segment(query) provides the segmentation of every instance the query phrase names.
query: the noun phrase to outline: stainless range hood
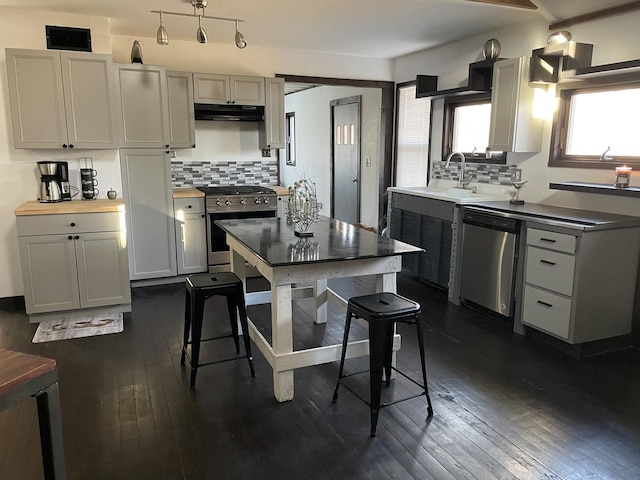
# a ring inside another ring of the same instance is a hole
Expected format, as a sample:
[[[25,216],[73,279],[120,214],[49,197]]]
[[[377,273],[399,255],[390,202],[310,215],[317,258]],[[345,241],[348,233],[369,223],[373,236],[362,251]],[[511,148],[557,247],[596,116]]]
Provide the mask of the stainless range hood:
[[[227,104],[216,105],[212,104],[207,104],[195,103],[195,120],[216,121],[232,121],[259,122],[264,120],[264,106],[239,105]]]

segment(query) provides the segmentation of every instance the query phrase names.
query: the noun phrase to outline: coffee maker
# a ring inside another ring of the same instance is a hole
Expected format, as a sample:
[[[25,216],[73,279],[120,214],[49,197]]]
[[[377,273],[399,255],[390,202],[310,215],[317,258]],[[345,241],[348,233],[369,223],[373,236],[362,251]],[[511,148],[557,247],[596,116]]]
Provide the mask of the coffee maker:
[[[61,193],[61,197],[62,201],[71,201],[72,198],[70,185],[69,182],[69,171],[68,162],[63,161],[61,162],[54,162],[57,164],[56,175],[58,183],[60,187]]]
[[[62,194],[58,178],[58,162],[39,161],[38,166],[41,176],[41,180],[39,198],[39,202],[44,203],[62,202]]]

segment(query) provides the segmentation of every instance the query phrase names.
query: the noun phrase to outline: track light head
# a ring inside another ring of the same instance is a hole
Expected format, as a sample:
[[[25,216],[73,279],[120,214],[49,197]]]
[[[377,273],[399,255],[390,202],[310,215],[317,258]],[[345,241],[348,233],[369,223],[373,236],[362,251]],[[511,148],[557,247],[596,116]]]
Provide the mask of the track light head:
[[[162,12],[160,12],[160,25],[157,31],[157,43],[160,45],[169,45],[168,34],[162,22]]]
[[[242,33],[238,31],[238,19],[236,19],[235,22],[235,31],[236,29],[235,38],[235,42],[236,46],[240,49],[244,49],[247,45],[247,43]]]
[[[205,44],[207,43],[207,36],[205,31],[201,26],[200,17],[198,17],[198,23],[199,25],[197,31],[196,36],[198,43]]]

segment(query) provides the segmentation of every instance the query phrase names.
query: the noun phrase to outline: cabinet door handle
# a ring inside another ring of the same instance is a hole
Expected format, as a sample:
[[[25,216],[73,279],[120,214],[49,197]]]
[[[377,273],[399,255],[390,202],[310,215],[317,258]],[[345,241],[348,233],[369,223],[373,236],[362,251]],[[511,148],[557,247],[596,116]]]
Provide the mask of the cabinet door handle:
[[[537,300],[537,303],[546,307],[553,307],[553,305],[549,303],[539,300]]]
[[[541,258],[540,263],[552,266],[555,266],[556,264],[556,262],[549,261],[547,260],[542,259]]]
[[[80,238],[77,234],[74,238],[76,240],[78,240]]]
[[[203,214],[202,213],[201,218],[204,218],[206,216]]]
[[[63,149],[64,148],[68,148],[68,145],[66,144],[62,144]]]
[[[69,235],[68,238],[68,240],[73,240],[73,236],[71,235]]]
[[[69,148],[74,148],[74,145],[73,144],[69,144]]]
[[[551,239],[542,237],[541,236],[540,241],[545,242],[552,243],[556,243],[556,241],[555,239]]]

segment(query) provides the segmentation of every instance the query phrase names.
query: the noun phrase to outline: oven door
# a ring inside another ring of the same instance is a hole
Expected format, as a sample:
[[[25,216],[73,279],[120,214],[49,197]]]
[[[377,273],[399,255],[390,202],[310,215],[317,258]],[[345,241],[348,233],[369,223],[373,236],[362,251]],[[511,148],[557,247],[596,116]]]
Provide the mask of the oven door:
[[[209,266],[217,266],[226,265],[230,264],[229,248],[226,242],[226,235],[224,231],[214,223],[217,220],[256,218],[267,218],[276,217],[278,210],[263,210],[261,211],[247,211],[225,212],[207,212],[207,219],[208,243],[208,262]]]

